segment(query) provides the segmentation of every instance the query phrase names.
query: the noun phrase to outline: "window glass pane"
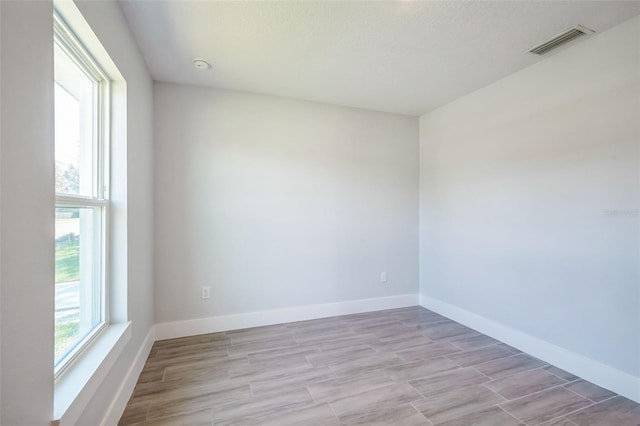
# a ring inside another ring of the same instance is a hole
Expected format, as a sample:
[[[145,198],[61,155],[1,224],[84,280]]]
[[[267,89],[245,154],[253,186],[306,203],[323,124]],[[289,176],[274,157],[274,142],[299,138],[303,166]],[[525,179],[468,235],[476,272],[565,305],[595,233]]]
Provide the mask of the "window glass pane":
[[[56,364],[98,325],[102,322],[101,258],[101,208],[97,207],[56,207],[55,238],[55,356]]]
[[[54,88],[55,100],[55,178],[56,192],[60,193],[95,196],[96,180],[94,145],[95,133],[94,114],[97,83],[87,76],[82,70],[58,45],[54,43],[55,84]]]

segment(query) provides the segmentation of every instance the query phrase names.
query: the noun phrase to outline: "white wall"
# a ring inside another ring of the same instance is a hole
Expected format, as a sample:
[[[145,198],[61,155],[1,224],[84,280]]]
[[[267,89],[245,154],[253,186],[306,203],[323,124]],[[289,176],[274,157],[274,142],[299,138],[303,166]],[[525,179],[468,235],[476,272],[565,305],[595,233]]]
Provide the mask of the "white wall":
[[[418,148],[418,123],[416,118],[238,92],[155,83],[155,242],[156,322],[163,322],[412,293],[417,294]],[[200,286],[211,286],[211,300],[200,300]],[[389,273],[386,285],[379,282],[381,270]]]
[[[635,18],[611,30],[584,41],[537,64],[427,114],[420,118],[420,289],[423,297],[433,298],[513,328],[636,377],[640,377],[639,209],[640,73],[640,18]],[[635,209],[617,218],[606,214],[606,210]]]
[[[0,113],[0,138],[2,155],[0,165],[0,212],[2,235],[0,250],[2,268],[0,272],[1,296],[0,302],[1,346],[2,352],[0,368],[2,372],[0,386],[2,401],[0,425],[47,425],[51,419],[53,408],[53,358],[54,264],[53,241],[54,237],[53,106],[53,49],[52,6],[50,2],[26,2],[0,1],[1,17],[0,29],[1,33],[0,60],[1,71],[0,94],[2,101]]]

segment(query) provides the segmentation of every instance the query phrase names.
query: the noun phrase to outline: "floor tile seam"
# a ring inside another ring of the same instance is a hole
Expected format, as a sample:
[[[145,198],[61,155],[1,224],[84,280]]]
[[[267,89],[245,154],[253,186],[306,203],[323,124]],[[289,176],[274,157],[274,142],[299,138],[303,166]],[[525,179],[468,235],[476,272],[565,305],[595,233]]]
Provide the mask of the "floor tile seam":
[[[308,357],[311,354],[304,354],[304,358],[306,361],[308,363],[314,366],[315,369],[315,364],[312,364],[314,363],[310,361]]]
[[[505,349],[511,352],[515,355],[525,354],[530,356],[533,357],[533,356],[521,351],[520,350],[509,345],[499,340],[498,339],[496,345],[502,345],[507,347]]]
[[[231,339],[223,341],[202,342],[188,343],[181,343],[179,344],[162,346],[154,349],[150,354],[155,356],[163,352],[172,351],[184,348],[195,349],[209,349],[221,347],[225,346],[230,344]]]
[[[265,391],[259,392],[254,392],[254,386],[255,386],[253,382],[249,382],[248,385],[251,393],[251,397],[266,398],[279,394],[275,391],[283,388],[290,392],[298,390],[305,390],[309,395],[314,404],[316,403],[315,399],[309,390],[309,384],[303,383],[290,383],[285,385],[275,386],[272,388]]]
[[[212,407],[208,409],[210,412],[210,418],[211,416],[210,422],[210,426],[215,426],[214,421],[214,416],[213,411],[214,413],[213,407]]]
[[[440,371],[433,373],[429,373],[428,375],[411,377],[407,378],[400,378],[403,376],[398,376],[398,379],[396,379],[391,375],[392,373],[385,371],[385,373],[389,375],[390,378],[396,382],[401,381],[409,382],[409,380],[421,380],[428,379],[432,377],[460,370],[463,368],[457,367],[451,369]],[[405,364],[401,364],[398,366],[407,365]]]
[[[527,373],[532,371],[543,370],[549,374],[550,374],[564,381],[564,385],[572,383],[572,382],[565,379],[552,373],[545,369],[550,365],[543,365],[531,369],[520,372],[515,373],[504,377],[505,378],[515,376],[515,375]],[[500,378],[501,379],[494,379],[496,380],[500,380],[504,378]]]
[[[238,401],[246,400],[248,401],[254,398],[254,395],[249,396],[251,397],[240,398],[222,403],[220,407],[230,406],[238,403]],[[293,408],[285,409],[282,415],[288,414],[299,409],[307,408],[311,407],[315,405],[315,403],[312,405],[307,406],[301,405],[303,406]],[[240,418],[245,416],[240,415],[240,416],[225,418],[218,419],[221,421],[233,421]],[[259,417],[254,413],[247,416],[250,419],[257,419],[259,422]],[[313,398],[306,388],[304,389],[312,400],[307,402],[309,403],[313,402]],[[304,401],[300,401],[295,404],[304,404]],[[213,417],[214,422],[215,424],[215,415]],[[259,414],[259,416],[264,416],[264,414]],[[213,411],[213,406],[211,408]]]
[[[433,395],[426,396],[415,387],[411,383],[407,382],[410,386],[414,388],[422,397],[422,399],[417,399],[414,401],[419,401],[423,400],[427,401],[439,398],[444,394],[458,392],[462,390],[466,390],[470,388],[477,387],[481,386],[497,396],[503,400],[503,401],[492,404],[497,407],[501,404],[505,404],[512,401],[507,399],[492,389],[488,388],[482,383],[476,383],[468,385],[461,386],[454,389],[450,389]]]
[[[564,384],[558,384],[535,392],[529,393],[529,394],[512,399],[509,399],[505,398],[506,402],[500,404],[502,405],[521,400],[522,399],[545,392],[560,388],[564,388]],[[585,397],[576,393],[577,392],[572,392],[572,393],[589,402],[593,403],[594,402]]]
[[[379,408],[374,407],[373,409],[362,411],[362,413],[357,411],[351,412],[347,412],[344,418],[340,418],[336,413],[332,404],[341,400],[347,398],[354,396],[360,395],[367,392],[382,389],[380,388],[375,388],[356,394],[347,396],[334,401],[328,401],[326,402],[332,409],[334,413],[340,422],[346,421],[347,416],[351,416],[360,417],[381,411],[388,410],[399,407],[403,405],[411,405],[415,409],[432,425],[434,424],[412,404],[417,401],[419,401],[425,399],[423,398],[415,399],[408,402],[402,403],[393,407]],[[419,395],[421,393],[417,392]]]
[[[427,399],[422,392],[418,389],[412,384],[408,381],[406,382],[422,397],[422,401],[423,400]],[[413,405],[413,402],[412,403]]]
[[[329,370],[330,371],[332,376],[333,376],[332,379],[327,379],[330,380],[337,379],[338,377],[333,370],[334,369],[331,369],[329,365],[326,365],[326,366]]]
[[[366,389],[359,392],[352,393],[342,397],[335,399],[331,399],[325,401],[328,403],[334,403],[344,399],[362,395],[369,392],[378,391],[383,388],[395,385],[401,384],[402,382],[396,382],[392,377],[386,376],[392,381],[389,383],[385,383],[376,385],[371,388]],[[420,392],[407,382],[403,382],[410,386],[419,394],[420,398],[413,400],[415,401],[420,400],[424,398]],[[309,391],[310,395],[312,393]]]
[[[342,421],[335,411],[334,407],[332,406],[330,402],[323,402],[328,405],[336,419],[337,419],[338,423],[342,423]]]
[[[415,401],[411,402],[408,404],[411,405],[429,424],[429,425],[433,426],[434,424],[431,420],[424,415],[417,407],[415,407],[414,403]]]
[[[495,407],[502,409],[499,406],[494,404],[495,405],[481,406],[479,407],[474,411],[468,413],[464,413],[439,422],[440,423],[436,423],[424,414],[423,415],[429,421],[433,424],[432,425],[438,426],[438,424],[439,424],[456,421],[457,420],[468,415],[472,415],[480,411],[486,410]],[[442,413],[435,413],[436,416]],[[435,397],[430,397],[433,398],[438,396],[433,396]],[[430,398],[425,398],[428,399]],[[458,425],[461,426],[463,425]]]
[[[152,401],[147,401],[146,406],[145,414],[144,418],[144,422],[148,421],[149,420],[148,417],[150,412],[151,402]]]
[[[545,421],[541,423],[531,424],[531,426],[534,426],[543,425],[546,423],[555,421],[559,420],[564,419],[572,423],[571,424],[570,426],[575,425],[577,426],[577,424],[565,417],[568,415],[572,413],[570,413],[568,414],[564,414]]]
[[[593,403],[589,400],[583,397],[582,398],[586,401],[591,403],[587,405],[555,417],[536,423],[529,423],[523,422],[526,424],[531,426],[535,426],[542,425],[548,422],[566,417],[576,413],[580,411],[585,410],[598,404],[597,403]],[[498,407],[511,414],[507,409],[502,406],[506,404],[502,404]],[[518,400],[513,400],[509,402],[517,401]],[[534,394],[530,394],[526,396],[530,396]],[[548,390],[553,389],[553,388],[549,388]],[[562,386],[556,386],[555,388]],[[539,391],[535,393],[540,393]],[[522,397],[521,399],[526,397]],[[545,391],[540,391],[543,392]]]
[[[509,412],[503,408],[497,405],[494,407],[496,407],[500,410],[513,418],[519,422],[525,425],[527,425],[527,423],[513,414]]]
[[[486,383],[493,382],[491,381],[498,380],[493,378],[487,374],[485,374],[481,371],[477,369],[475,365],[474,366],[468,367],[461,367],[464,368],[469,368],[475,371],[479,374],[481,374],[488,379],[489,379]],[[511,377],[509,376],[504,376],[507,377]]]
[[[543,368],[547,366],[545,365],[546,366],[528,368],[528,369],[516,372],[499,377],[493,377],[481,372],[483,374],[484,374],[492,380],[490,381],[495,381],[503,379],[514,376],[515,375],[536,370],[540,368]],[[480,364],[476,365],[471,367],[478,367],[482,365],[483,364]],[[564,385],[572,383],[564,381],[566,382],[561,384]],[[561,379],[563,378],[558,377]],[[503,358],[506,359],[508,358]]]
[[[144,402],[149,404],[150,406],[156,404],[161,404],[173,402],[177,400],[192,399],[200,397],[205,397],[213,394],[210,392],[204,392],[197,395],[186,397],[184,395],[180,395],[181,391],[177,389],[173,389],[159,394],[153,395],[144,395],[133,399],[133,402]],[[223,405],[231,401],[232,400],[222,402]],[[249,385],[246,383],[240,383],[243,385]]]
[[[496,406],[507,403],[513,401],[508,399],[494,390],[486,386],[486,383],[472,383],[474,384],[463,385],[456,388],[444,391],[444,393],[450,393],[456,392],[470,388],[482,386],[483,387],[500,397],[504,401],[494,404]],[[408,381],[406,382],[411,386],[426,400],[433,399],[439,397],[442,393],[426,396],[420,392],[421,391]],[[418,379],[423,379],[428,378],[433,376],[425,376]],[[458,371],[456,370],[450,370],[447,372],[454,371]],[[528,396],[532,394],[526,395]]]
[[[224,346],[228,348],[235,346],[246,345],[256,344],[254,345],[267,344],[275,340],[281,340],[290,339],[296,341],[293,335],[290,336],[268,336],[246,341],[231,341],[227,344]]]
[[[455,341],[449,341],[448,343],[458,348],[462,351],[466,351],[470,349],[466,349],[455,343]]]
[[[333,403],[337,401],[337,400],[335,401],[326,401],[326,403],[327,403],[338,420],[338,421],[341,425],[343,421],[340,417],[335,410],[334,406],[333,408]]]
[[[618,394],[614,394],[614,395],[604,399],[600,401],[594,401],[595,405],[600,404],[615,398],[617,397],[621,397],[622,396]]]
[[[571,389],[566,387],[572,383],[567,383],[563,385],[564,388],[573,393],[592,402],[593,404],[597,404],[603,401],[596,401]],[[618,395],[617,394],[612,397],[606,399],[610,399]]]
[[[576,376],[575,375],[576,379],[570,380],[566,379],[562,377],[558,374],[556,374],[548,370],[547,369],[550,366],[555,367],[551,364],[550,364],[540,367],[540,368],[543,369],[546,371],[551,374],[566,381],[568,383],[567,384],[575,382],[582,379],[580,377]]]
[[[485,383],[482,383],[475,386],[480,386],[488,390],[499,397],[505,401],[498,403],[497,403],[493,405],[497,406],[506,402],[509,402],[509,400],[505,397],[500,394],[496,391],[488,387]]]
[[[417,321],[416,324],[417,325],[429,326],[430,325],[442,324],[450,322],[456,322],[445,317],[445,319],[435,319],[431,321]],[[411,320],[408,320],[404,322],[411,322]]]
[[[314,384],[321,383],[325,381],[334,379],[336,378],[332,371],[330,370],[332,377],[319,381],[321,382],[313,383],[314,382],[309,383],[309,379],[300,383],[286,383],[282,385],[278,386],[274,386],[272,390],[279,388],[285,388],[291,390],[298,388],[296,387],[307,389],[308,391],[308,386]],[[253,393],[253,386],[266,382],[270,382],[274,379],[268,378],[263,378],[265,379],[250,380],[248,384]],[[295,377],[299,372],[295,371],[291,373],[291,377]],[[257,393],[257,396],[268,394],[268,392]],[[305,371],[317,370],[315,367]],[[325,367],[320,367],[321,369]],[[310,396],[312,394],[309,392]]]
[[[315,369],[313,365],[309,364],[309,366],[303,365],[297,366],[290,370],[279,371],[278,374],[271,376],[266,376],[260,377],[261,372],[256,374],[257,377],[251,377],[254,375],[241,376],[233,377],[229,377],[229,380],[244,384],[250,384],[256,382],[264,382],[269,381],[278,380],[278,375],[294,376],[300,373],[305,373]]]
[[[487,377],[491,379],[487,382],[482,384],[488,386],[499,381],[504,381],[502,380],[513,378],[513,377],[534,371],[540,370],[544,370],[545,367],[538,367],[532,369],[519,372],[495,379],[494,379],[489,376],[485,375]],[[568,382],[560,377],[553,375],[555,377],[561,380],[564,380],[564,382],[553,385],[543,389],[540,391],[533,392],[528,394],[524,396],[532,395],[531,394],[558,387],[562,387],[570,384],[573,382]],[[508,401],[514,400],[520,398],[520,397],[512,399],[505,397]],[[485,374],[477,370],[479,373],[484,375]],[[581,395],[583,398],[590,399]],[[473,368],[472,366],[468,368]]]
[[[466,368],[464,367],[459,363],[452,359],[451,359],[449,355],[443,355],[443,357],[454,363],[460,367],[461,368]]]
[[[327,366],[330,370],[335,378],[339,378],[338,377],[331,365],[327,365]]]
[[[500,360],[504,360],[516,357],[522,354],[518,354],[512,353],[512,354],[507,356],[496,358],[486,361],[479,363],[468,365],[466,367],[459,363],[458,364],[462,367],[464,368],[469,367],[476,367],[493,362]],[[444,355],[446,356],[452,361],[457,363],[456,361],[450,358],[450,356],[461,354],[461,352],[457,352],[459,353],[448,354],[450,355]]]
[[[166,378],[167,371],[167,367],[165,366],[162,370],[162,377],[160,381],[161,382],[166,383],[165,376]]]
[[[563,418],[565,418],[575,424],[575,422],[574,422],[567,417],[583,410],[585,410],[594,406],[598,404],[590,404],[588,405],[561,415],[545,421],[533,424],[532,422],[531,426],[536,426],[543,425],[544,423]]]
[[[485,345],[466,349],[462,347],[454,341],[448,341],[448,344],[449,343],[459,348],[460,348],[460,350],[464,352],[468,351],[484,349],[488,348],[492,346],[496,346],[502,344],[503,342],[498,341]],[[514,354],[516,354],[516,353],[510,350],[510,349],[506,349],[508,350]]]
[[[270,347],[260,350],[257,351],[247,352],[240,351],[233,355],[237,355],[248,356],[251,352],[251,354],[255,353],[259,353],[271,350],[281,349],[294,347],[299,345],[297,342],[293,345],[286,345],[282,346]],[[233,356],[232,354],[228,352],[228,356]],[[230,349],[234,349],[232,348],[227,348]]]

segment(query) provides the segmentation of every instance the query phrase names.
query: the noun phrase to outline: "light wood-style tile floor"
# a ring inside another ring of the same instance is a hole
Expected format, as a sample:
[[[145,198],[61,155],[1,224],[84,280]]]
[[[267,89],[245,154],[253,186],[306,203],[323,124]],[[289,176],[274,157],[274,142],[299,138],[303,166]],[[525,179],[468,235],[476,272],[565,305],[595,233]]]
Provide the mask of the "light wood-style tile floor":
[[[590,383],[493,339],[421,307],[404,308],[203,335],[156,342],[119,425],[260,425],[281,426],[384,425],[509,426],[513,425],[578,426],[640,426],[640,405]]]

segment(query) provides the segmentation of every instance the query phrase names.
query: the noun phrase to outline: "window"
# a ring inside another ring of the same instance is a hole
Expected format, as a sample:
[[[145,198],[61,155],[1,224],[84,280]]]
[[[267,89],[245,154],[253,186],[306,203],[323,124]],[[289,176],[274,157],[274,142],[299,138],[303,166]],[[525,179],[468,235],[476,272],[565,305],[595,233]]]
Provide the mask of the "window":
[[[55,176],[56,207],[55,212],[55,362],[54,371],[57,376],[69,363],[108,323],[107,294],[107,229],[109,208],[108,179],[108,121],[109,83],[107,78],[83,46],[56,15],[54,22]]]

